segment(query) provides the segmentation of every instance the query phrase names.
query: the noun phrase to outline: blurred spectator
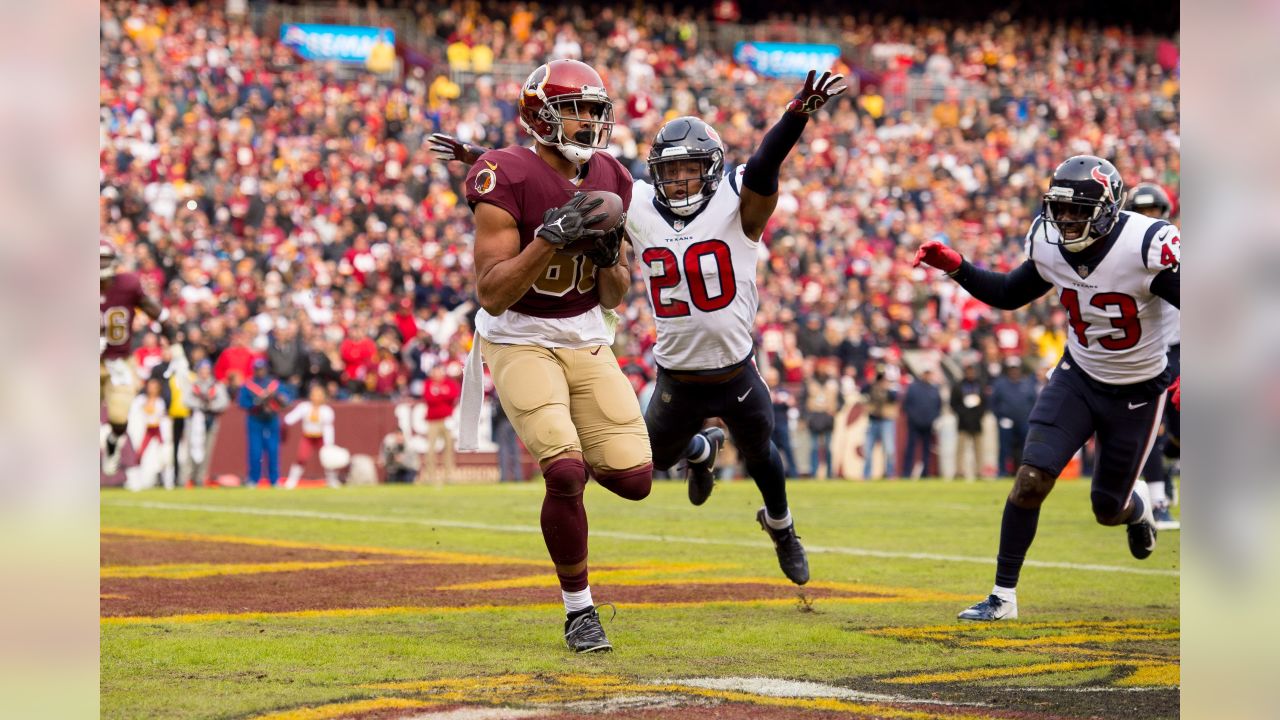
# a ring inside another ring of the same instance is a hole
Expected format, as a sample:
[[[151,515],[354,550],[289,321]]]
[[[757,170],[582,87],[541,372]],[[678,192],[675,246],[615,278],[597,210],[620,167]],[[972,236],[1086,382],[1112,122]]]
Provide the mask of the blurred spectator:
[[[130,414],[130,423],[141,429],[142,437],[137,451],[139,467],[138,471],[146,474],[157,468],[166,490],[174,490],[174,473],[166,452],[167,446],[172,440],[172,432],[166,404],[162,394],[163,380],[156,378],[146,380],[144,393],[135,398]],[[156,484],[153,476],[140,481],[139,487],[148,488]],[[148,457],[147,452],[150,448],[154,457]]]
[[[928,368],[921,377],[914,379],[908,387],[903,402],[903,409],[907,422],[906,452],[903,461],[904,476],[917,477],[929,474],[933,439],[934,425],[941,414],[942,403],[941,394],[937,386],[937,372]],[[915,472],[916,448],[920,448],[920,475]]]
[[[492,399],[491,435],[498,448],[499,482],[520,482],[524,480],[519,441],[514,428],[495,393]]]
[[[191,479],[194,484],[202,487],[207,484],[208,467],[222,414],[230,404],[227,388],[214,377],[212,364],[207,360],[200,360],[197,365],[196,377],[191,387],[189,403],[191,411],[188,446],[191,460]]]
[[[786,477],[799,477],[799,472],[796,465],[790,430],[790,413],[796,406],[796,399],[790,390],[780,382],[779,372],[775,368],[769,367],[765,370],[766,385],[770,388],[773,410],[773,431],[771,437],[783,460]]]
[[[950,405],[957,418],[957,436],[955,468],[958,473],[964,468],[964,478],[970,482],[975,479],[981,466],[981,440],[983,419],[988,411],[988,387],[979,374],[977,365],[972,363],[964,366],[962,378],[952,385],[950,396]]]
[[[418,456],[409,449],[404,433],[400,429],[396,429],[385,436],[382,442],[379,459],[385,470],[386,483],[412,483],[418,471]]]
[[[424,391],[424,401],[426,405],[427,431],[427,451],[422,459],[417,484],[430,484],[440,486],[453,477],[455,470],[453,435],[447,424],[460,398],[460,385],[455,379],[448,377],[443,364],[437,364],[429,371]],[[443,460],[443,473],[437,464],[440,455]]]
[[[263,461],[271,488],[277,487],[279,478],[279,456],[281,440],[280,413],[289,400],[278,380],[270,376],[268,362],[264,358],[253,361],[253,376],[240,387],[238,403],[246,412],[248,459],[245,486],[251,488],[259,487]]]
[[[272,332],[272,338],[267,353],[271,374],[278,378],[289,394],[296,394],[300,388],[305,368],[306,350],[295,324],[286,321],[277,323]]]
[[[1006,361],[1004,374],[996,378],[992,386],[991,407],[996,417],[999,429],[999,455],[998,474],[1003,477],[1012,477],[1021,463],[1022,452],[1026,439],[1030,414],[1039,390],[1035,378],[1024,375],[1022,358],[1010,356]]]
[[[899,411],[897,400],[898,390],[891,384],[884,371],[878,371],[872,383],[866,392],[866,407],[868,418],[867,434],[864,446],[865,461],[863,477],[867,480],[871,480],[873,454],[876,444],[882,445],[884,457],[884,478],[889,479],[895,478],[896,438],[896,423]]]
[[[326,394],[324,388],[318,384],[310,386],[308,399],[298,404],[283,419],[285,426],[292,426],[300,422],[302,431],[294,461],[285,484],[286,489],[296,488],[308,461],[312,455],[318,453],[321,448],[335,444],[335,412],[326,402]],[[324,472],[326,481],[329,487],[340,487],[336,470],[325,467]]]
[[[832,468],[832,456],[831,441],[835,423],[834,414],[839,406],[839,387],[836,379],[832,377],[830,365],[824,362],[816,364],[811,377],[805,385],[805,393],[806,425],[811,437],[811,446],[809,468],[809,476],[821,479],[829,478]]]

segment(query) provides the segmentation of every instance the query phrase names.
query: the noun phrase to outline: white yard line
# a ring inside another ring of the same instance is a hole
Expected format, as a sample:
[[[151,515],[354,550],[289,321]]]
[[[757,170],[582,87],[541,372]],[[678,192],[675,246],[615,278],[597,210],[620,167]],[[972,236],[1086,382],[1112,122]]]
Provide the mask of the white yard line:
[[[814,682],[758,677],[726,677],[722,678],[696,678],[672,680],[672,684],[715,690],[729,690],[770,697],[797,698],[832,698],[863,702],[873,702],[923,704],[955,706],[955,703],[934,699],[919,699],[906,696],[863,692]],[[980,703],[964,703],[970,706],[985,706]]]
[[[340,522],[402,524],[528,534],[541,534],[541,527],[529,525],[498,525],[457,520],[353,514],[291,509],[278,509],[149,501],[124,502],[106,501],[102,505],[120,507],[315,519]],[[862,548],[805,544],[806,549],[810,554],[821,553],[880,558],[991,565],[995,563],[994,557],[975,557],[955,555],[877,550]],[[727,546],[757,548],[773,548],[770,542],[644,534],[591,529],[592,537],[645,542]],[[1177,570],[1035,560],[1026,560],[1024,566],[1084,571],[1177,577],[1181,574]]]

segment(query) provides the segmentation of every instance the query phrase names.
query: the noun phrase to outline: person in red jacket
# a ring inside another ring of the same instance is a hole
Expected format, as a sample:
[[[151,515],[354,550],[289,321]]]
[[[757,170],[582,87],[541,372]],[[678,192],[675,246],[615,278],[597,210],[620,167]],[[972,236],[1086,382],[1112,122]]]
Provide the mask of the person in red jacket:
[[[365,389],[364,382],[366,375],[375,367],[377,347],[373,340],[369,338],[363,325],[357,321],[350,326],[347,337],[342,341],[339,351],[345,366],[343,373],[343,381],[354,393],[362,393]]]
[[[232,344],[220,353],[214,367],[214,376],[218,381],[237,388],[253,375],[252,366],[258,355],[250,346],[249,339],[243,330],[237,330],[233,336]]]
[[[451,477],[455,471],[454,456],[454,441],[451,431],[445,426],[460,398],[461,388],[459,383],[446,375],[444,363],[437,363],[429,372],[424,391],[424,400],[426,407],[428,452],[423,457],[417,484],[443,485],[446,477]],[[443,455],[444,469],[443,475],[438,471],[437,460]],[[443,446],[437,453],[438,443]]]

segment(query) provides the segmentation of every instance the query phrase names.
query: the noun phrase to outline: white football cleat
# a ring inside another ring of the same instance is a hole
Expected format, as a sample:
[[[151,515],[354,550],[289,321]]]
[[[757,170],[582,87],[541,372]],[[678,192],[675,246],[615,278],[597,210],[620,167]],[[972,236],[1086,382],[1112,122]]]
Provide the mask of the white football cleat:
[[[1016,599],[1006,600],[992,594],[984,600],[959,613],[957,617],[964,620],[985,621],[992,621],[1006,619],[1014,619],[1018,618]]]

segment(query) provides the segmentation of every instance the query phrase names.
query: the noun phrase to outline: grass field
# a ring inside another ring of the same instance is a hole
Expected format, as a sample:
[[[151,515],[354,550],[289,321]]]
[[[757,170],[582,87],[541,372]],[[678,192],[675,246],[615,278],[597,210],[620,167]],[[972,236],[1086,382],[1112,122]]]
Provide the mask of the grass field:
[[[559,595],[537,524],[542,486],[376,487],[294,491],[205,490],[102,493],[101,703],[107,718],[418,718],[434,720],[507,720],[513,718],[1061,718],[1176,718],[1179,680],[1178,533],[1163,533],[1155,555],[1142,563],[1129,557],[1123,529],[1097,527],[1089,510],[1088,483],[1062,482],[1047,503],[1019,591],[1020,620],[989,625],[960,624],[954,614],[989,591],[1006,484],[793,482],[789,494],[799,533],[809,550],[813,581],[800,589],[783,579],[767,539],[753,520],[760,496],[750,482],[723,483],[703,508],[689,506],[681,483],[659,482],[648,500],[630,504],[593,485],[587,489],[595,601],[616,603],[617,616],[601,611],[615,653],[575,657],[563,646]]]

